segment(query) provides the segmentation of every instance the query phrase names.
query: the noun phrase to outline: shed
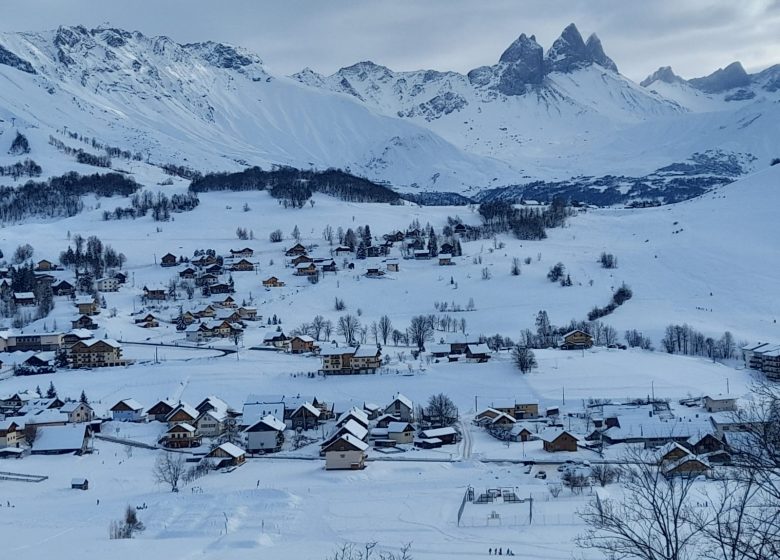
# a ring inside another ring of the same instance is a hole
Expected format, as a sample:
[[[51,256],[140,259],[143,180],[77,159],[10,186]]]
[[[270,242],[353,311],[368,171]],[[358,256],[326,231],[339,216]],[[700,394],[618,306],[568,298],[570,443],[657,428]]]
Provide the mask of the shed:
[[[85,478],[73,478],[71,481],[71,489],[88,490],[89,486],[88,480]]]

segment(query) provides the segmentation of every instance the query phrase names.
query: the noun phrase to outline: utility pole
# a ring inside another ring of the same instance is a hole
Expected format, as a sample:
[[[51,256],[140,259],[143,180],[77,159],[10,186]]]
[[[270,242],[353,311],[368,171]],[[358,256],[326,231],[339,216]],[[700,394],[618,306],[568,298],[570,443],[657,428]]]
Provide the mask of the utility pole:
[[[530,496],[529,497],[529,524],[533,524],[533,499],[532,495]]]

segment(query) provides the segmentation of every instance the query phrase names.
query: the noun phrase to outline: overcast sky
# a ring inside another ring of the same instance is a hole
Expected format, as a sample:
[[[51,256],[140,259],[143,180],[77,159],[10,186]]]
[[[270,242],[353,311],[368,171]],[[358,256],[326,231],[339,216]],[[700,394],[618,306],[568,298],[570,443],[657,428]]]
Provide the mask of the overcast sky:
[[[780,62],[780,0],[343,0],[58,0],[1,0],[0,31],[55,29],[60,24],[93,27],[105,24],[154,35],[168,35],[178,42],[221,41],[247,47],[260,55],[271,74],[291,74],[307,66],[326,74],[361,60],[372,60],[396,70],[433,69],[465,72],[477,66],[495,63],[503,50],[521,33],[534,34],[546,50],[567,24],[574,21],[584,36],[597,32],[608,55],[614,59],[622,73],[638,81],[661,65],[671,65],[677,73],[687,78],[707,74],[737,59],[751,72]]]

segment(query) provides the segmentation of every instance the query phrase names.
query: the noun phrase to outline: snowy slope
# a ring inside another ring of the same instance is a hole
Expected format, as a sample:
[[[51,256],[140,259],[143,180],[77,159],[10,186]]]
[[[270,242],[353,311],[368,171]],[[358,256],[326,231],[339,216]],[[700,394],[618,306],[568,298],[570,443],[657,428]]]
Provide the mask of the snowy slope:
[[[237,168],[246,164],[284,164],[316,168],[339,167],[401,186],[446,183],[450,190],[489,184],[494,177],[505,179],[517,175],[507,164],[464,153],[424,128],[380,115],[349,98],[306,88],[291,80],[267,75],[258,57],[243,50],[215,43],[180,45],[164,37],[152,38],[120,30],[73,27],[45,33],[2,34],[0,44],[24,63],[0,64],[0,125],[11,143],[12,125],[33,135],[34,159],[64,160],[47,145],[48,135],[63,129],[141,154],[154,163],[175,163],[203,171]]]

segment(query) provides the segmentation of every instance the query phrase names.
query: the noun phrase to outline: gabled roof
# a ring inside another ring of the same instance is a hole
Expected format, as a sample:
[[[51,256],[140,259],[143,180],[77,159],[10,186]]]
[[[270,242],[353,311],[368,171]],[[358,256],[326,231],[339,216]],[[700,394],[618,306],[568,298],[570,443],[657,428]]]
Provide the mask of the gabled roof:
[[[375,357],[382,353],[381,352],[378,347],[370,345],[360,345],[354,353],[354,358],[362,358]]]
[[[194,420],[198,418],[199,412],[195,408],[190,405],[186,403],[179,403],[169,414],[166,418],[166,420],[170,421],[169,419],[173,416],[180,411],[184,412]]]
[[[286,424],[274,416],[270,414],[268,414],[256,422],[255,422],[244,431],[248,432],[253,431],[254,427],[260,424],[262,424],[274,430],[283,432],[286,428]]]
[[[344,434],[329,444],[325,449],[326,453],[330,446],[334,445],[337,441],[343,441],[345,442],[355,449],[361,451],[365,451],[368,449],[369,445],[365,442],[359,439],[352,435],[348,434]]]
[[[296,408],[292,414],[293,416],[297,415],[300,410],[303,409],[307,411],[317,418],[321,415],[321,411],[308,402],[305,402]]]
[[[570,331],[562,335],[562,338],[566,338],[571,335],[578,333],[584,334],[586,336],[590,337],[592,336],[587,333],[579,329],[575,329],[575,330]]]
[[[88,403],[84,403],[77,401],[72,401],[66,403],[59,409],[61,413],[65,413],[68,414],[73,412],[77,410],[82,404],[91,409]]]
[[[426,430],[422,432],[422,436],[427,439],[433,438],[437,438],[442,436],[455,435],[458,433],[454,428],[450,427],[442,427],[444,428],[430,429]]]
[[[558,427],[548,427],[543,430],[537,434],[540,439],[545,442],[551,443],[558,439],[562,434],[568,434],[576,440],[578,438],[566,430],[562,428]]]
[[[406,422],[390,422],[387,427],[388,433],[402,433],[408,431],[414,431],[414,427],[410,423]]]
[[[226,442],[221,444],[208,454],[211,455],[218,449],[226,453],[231,457],[236,458],[243,456],[246,452],[235,444],[228,442]]]
[[[304,342],[311,342],[313,343],[315,341],[314,338],[308,335],[296,335],[292,337],[292,340],[297,339],[298,339]]]
[[[124,399],[120,401],[111,408],[111,411],[117,410],[121,410],[120,405],[123,405],[133,411],[137,412],[143,410],[143,406],[139,402],[131,398],[127,398],[129,399]]]
[[[356,407],[354,407],[341,414],[337,420],[337,425],[342,423],[351,418],[356,418],[361,424],[368,425],[369,420],[366,412]]]
[[[469,353],[474,354],[489,354],[491,351],[487,344],[469,344],[467,347]]]
[[[168,429],[166,433],[179,432],[184,431],[190,433],[194,433],[197,429],[187,422],[182,422],[176,424]]]
[[[413,409],[413,402],[407,397],[400,393],[397,393],[393,399],[390,404],[391,405],[398,401],[403,404],[410,409]]]
[[[87,432],[87,424],[70,424],[62,426],[45,426],[38,428],[36,438],[33,444],[33,450],[37,452],[76,451],[83,447]]]

